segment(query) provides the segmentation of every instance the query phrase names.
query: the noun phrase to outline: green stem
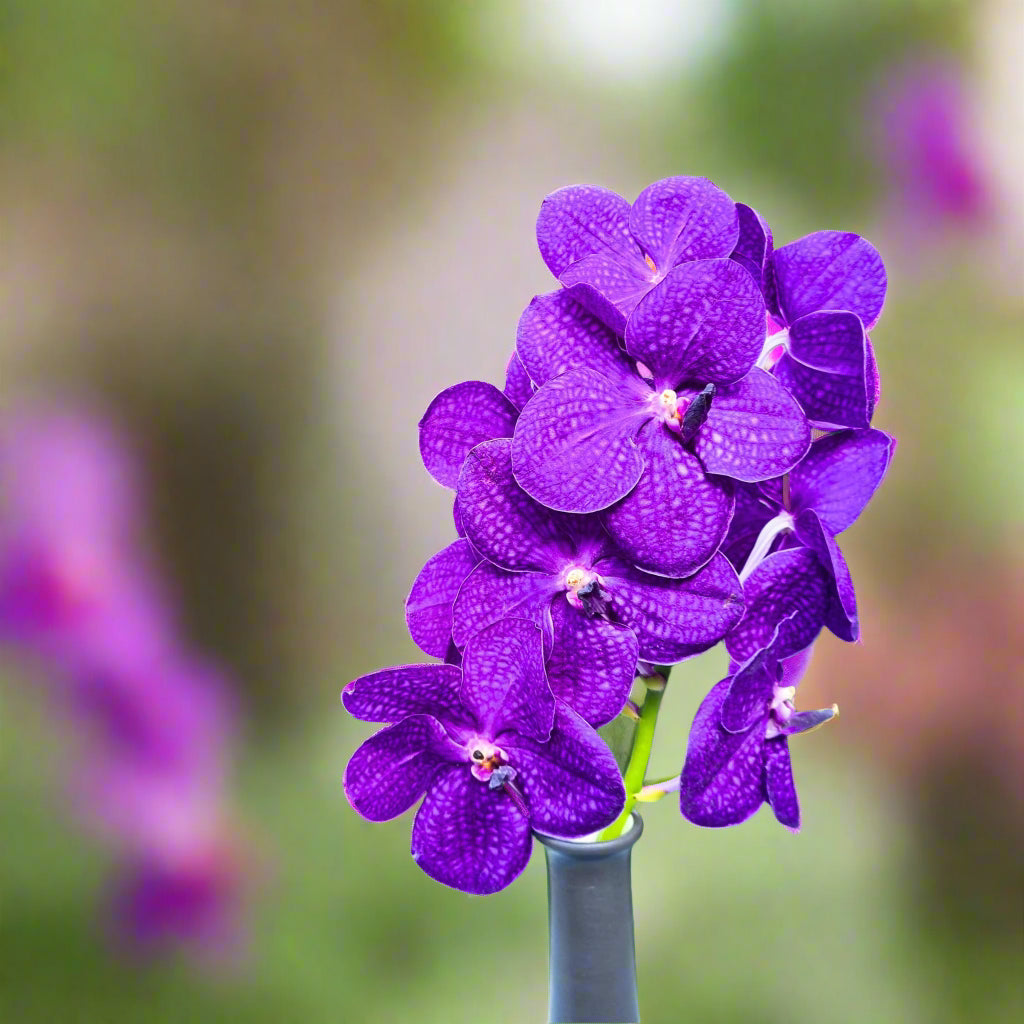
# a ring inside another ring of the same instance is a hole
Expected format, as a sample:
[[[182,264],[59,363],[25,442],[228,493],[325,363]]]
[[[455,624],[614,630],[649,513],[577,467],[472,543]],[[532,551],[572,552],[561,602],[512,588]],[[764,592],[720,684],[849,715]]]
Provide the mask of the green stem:
[[[625,806],[619,817],[600,834],[599,841],[614,839],[621,835],[629,821],[639,793],[643,786],[649,762],[656,723],[665,687],[665,678],[655,676],[646,681],[647,689],[641,709],[633,746],[624,775],[626,798]]]

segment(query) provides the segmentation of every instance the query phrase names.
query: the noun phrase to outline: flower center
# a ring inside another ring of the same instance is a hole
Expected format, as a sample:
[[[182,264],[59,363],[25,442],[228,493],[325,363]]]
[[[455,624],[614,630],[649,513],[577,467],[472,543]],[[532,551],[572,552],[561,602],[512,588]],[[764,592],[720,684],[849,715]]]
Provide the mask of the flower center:
[[[666,389],[652,396],[650,407],[653,415],[662,421],[667,428],[677,434],[683,444],[691,442],[706,420],[710,411],[712,402],[717,390],[716,385],[712,383],[707,385],[698,393],[691,397],[681,396],[673,389]]]
[[[505,751],[495,744],[476,735],[467,742],[466,747],[471,765],[472,774],[481,782],[490,782],[493,775],[508,764],[508,757]],[[513,774],[515,770],[509,769]]]
[[[766,732],[766,738],[772,738],[781,734],[795,711],[793,700],[796,689],[793,685],[786,687],[776,687],[774,696],[771,706]]]
[[[673,389],[666,389],[653,398],[653,412],[671,429],[678,430],[682,414],[689,402],[686,398],[681,399]]]
[[[568,602],[574,607],[581,610],[590,617],[597,617],[607,612],[611,602],[611,596],[604,587],[601,577],[595,571],[579,566],[572,566],[564,573],[563,580]]]

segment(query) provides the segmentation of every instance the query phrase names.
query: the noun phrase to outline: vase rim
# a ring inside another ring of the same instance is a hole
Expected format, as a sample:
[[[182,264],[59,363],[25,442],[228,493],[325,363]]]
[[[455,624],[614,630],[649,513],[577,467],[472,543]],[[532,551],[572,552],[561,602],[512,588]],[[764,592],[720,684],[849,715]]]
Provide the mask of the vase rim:
[[[637,812],[633,811],[631,815],[631,827],[620,836],[610,840],[598,841],[584,841],[560,838],[543,834],[535,831],[534,835],[540,843],[549,849],[579,859],[601,858],[613,855],[631,848],[640,837],[643,830],[643,820]]]

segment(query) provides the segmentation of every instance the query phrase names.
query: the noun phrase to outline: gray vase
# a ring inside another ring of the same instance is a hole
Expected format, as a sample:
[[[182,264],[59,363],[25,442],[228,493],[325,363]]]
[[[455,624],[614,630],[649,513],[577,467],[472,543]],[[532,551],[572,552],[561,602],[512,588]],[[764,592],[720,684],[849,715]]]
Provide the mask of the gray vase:
[[[642,833],[642,819],[634,812],[632,829],[619,838],[604,842],[580,843],[536,835],[545,848],[547,867],[549,906],[549,1021],[553,1024],[632,1024],[639,1021],[635,960],[631,881],[631,849]]]

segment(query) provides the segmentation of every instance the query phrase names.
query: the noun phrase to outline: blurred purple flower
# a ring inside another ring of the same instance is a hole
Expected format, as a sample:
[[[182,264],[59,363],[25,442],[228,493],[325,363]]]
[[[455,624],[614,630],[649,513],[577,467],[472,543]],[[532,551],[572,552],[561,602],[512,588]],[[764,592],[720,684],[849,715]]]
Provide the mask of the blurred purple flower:
[[[990,202],[985,170],[972,127],[971,99],[963,70],[952,58],[917,56],[894,68],[869,109],[878,161],[887,174],[892,194],[892,204],[903,220],[912,220],[924,228],[951,222],[966,225],[979,223],[985,216]]]
[[[244,894],[239,883],[243,874],[230,851],[215,846],[176,861],[142,856],[123,865],[113,893],[112,906],[115,937],[132,954],[152,952],[168,942],[181,942],[217,957],[235,956],[245,941],[238,925],[243,912],[240,904]]]
[[[413,824],[412,855],[420,867],[435,880],[468,893],[485,895],[505,888],[523,871],[531,853],[531,830],[573,839],[607,826],[624,807],[625,793],[615,759],[594,730],[562,702],[554,700],[545,672],[541,632],[532,622],[507,618],[477,634],[466,648],[463,666],[413,665],[384,670],[351,682],[342,693],[344,706],[356,718],[389,724],[357,748],[346,769],[344,785],[352,807],[371,821],[394,819],[424,797]]]
[[[214,863],[209,853],[229,842],[224,803],[224,775],[234,714],[221,676],[184,652],[168,599],[139,539],[142,514],[137,470],[114,431],[90,415],[42,409],[13,417],[0,426],[0,638],[39,663],[48,681],[54,706],[83,747],[72,785],[76,812],[82,823],[114,846],[118,857],[148,881],[140,888],[133,883],[126,886],[145,893],[147,928],[154,935],[161,931],[158,913],[168,913],[167,932],[189,939],[176,916],[186,913],[175,897],[202,888],[201,865]],[[207,889],[207,914],[215,891],[225,893],[223,928],[229,930],[227,892],[233,885],[223,878]],[[188,863],[190,883],[184,888],[170,884],[176,870]],[[151,899],[158,876],[166,881],[160,899]]]

